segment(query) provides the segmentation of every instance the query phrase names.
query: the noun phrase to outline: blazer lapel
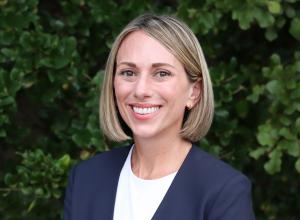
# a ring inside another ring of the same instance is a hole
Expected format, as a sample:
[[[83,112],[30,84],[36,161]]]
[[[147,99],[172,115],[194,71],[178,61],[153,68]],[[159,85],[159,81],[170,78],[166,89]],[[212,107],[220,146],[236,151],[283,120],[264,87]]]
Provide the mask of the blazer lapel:
[[[196,213],[197,211],[196,207],[198,196],[196,196],[192,186],[193,184],[193,177],[197,174],[194,174],[195,170],[194,168],[195,164],[195,153],[197,150],[194,144],[185,159],[166,194],[151,220],[161,220],[170,219],[174,220],[179,219],[195,219],[198,214]],[[108,176],[104,186],[101,190],[102,199],[98,197],[100,203],[105,197],[105,205],[103,205],[98,209],[98,213],[102,213],[103,219],[113,219],[115,201],[116,197],[119,176],[130,149],[130,145],[129,147],[123,148],[119,153],[114,155],[111,159],[110,167]]]
[[[193,145],[186,158],[185,159],[166,194],[151,220],[173,219],[171,220],[182,219],[195,219],[196,214],[197,215],[195,206],[197,197],[195,196],[191,186],[193,182],[194,160],[194,156],[197,147]]]
[[[116,149],[120,151],[114,155],[113,153],[111,158],[109,158],[111,162],[107,165],[110,166],[109,173],[107,173],[105,179],[106,179],[105,183],[100,191],[101,191],[98,203],[102,203],[103,204],[99,207],[98,212],[100,215],[95,215],[98,216],[102,216],[103,219],[113,219],[114,210],[114,206],[115,202],[119,176],[125,161],[128,155],[131,146],[120,149]],[[105,201],[103,201],[103,198],[105,198]]]

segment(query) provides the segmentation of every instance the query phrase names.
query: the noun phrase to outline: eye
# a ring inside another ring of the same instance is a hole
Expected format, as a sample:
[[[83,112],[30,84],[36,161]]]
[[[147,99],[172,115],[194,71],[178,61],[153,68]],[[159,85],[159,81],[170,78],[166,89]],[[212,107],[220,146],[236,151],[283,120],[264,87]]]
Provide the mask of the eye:
[[[132,77],[136,74],[132,71],[130,70],[122,70],[124,71],[120,71],[119,74],[120,75],[126,77]]]
[[[156,76],[160,78],[164,78],[172,75],[171,74],[171,73],[167,71],[160,71],[156,72],[155,76]]]

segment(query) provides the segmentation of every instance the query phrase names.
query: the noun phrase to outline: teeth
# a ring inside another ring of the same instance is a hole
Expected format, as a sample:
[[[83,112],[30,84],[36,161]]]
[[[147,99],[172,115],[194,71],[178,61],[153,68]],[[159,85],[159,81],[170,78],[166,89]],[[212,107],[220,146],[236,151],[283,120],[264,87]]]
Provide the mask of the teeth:
[[[140,114],[149,114],[155,112],[160,108],[158,107],[143,108],[137,107],[133,107],[134,112]]]

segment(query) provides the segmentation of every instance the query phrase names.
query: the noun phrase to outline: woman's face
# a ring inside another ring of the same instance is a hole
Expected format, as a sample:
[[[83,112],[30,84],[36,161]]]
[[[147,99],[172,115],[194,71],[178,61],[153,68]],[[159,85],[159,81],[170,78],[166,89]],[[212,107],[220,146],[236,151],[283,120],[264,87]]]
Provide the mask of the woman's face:
[[[156,138],[162,135],[178,135],[182,125],[183,117],[186,105],[194,105],[192,98],[198,92],[199,88],[188,81],[183,65],[162,45],[156,40],[152,38],[142,31],[135,31],[127,36],[123,41],[118,51],[116,59],[116,69],[114,83],[115,94],[118,108],[123,119],[131,129],[135,139],[140,138],[144,139],[151,138]]]

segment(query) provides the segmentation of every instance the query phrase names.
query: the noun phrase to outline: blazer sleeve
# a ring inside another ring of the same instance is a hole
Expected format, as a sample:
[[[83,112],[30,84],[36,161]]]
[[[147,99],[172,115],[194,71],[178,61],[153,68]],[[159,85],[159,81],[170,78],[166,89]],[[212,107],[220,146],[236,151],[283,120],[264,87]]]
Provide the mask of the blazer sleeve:
[[[72,193],[74,192],[72,192],[75,174],[75,170],[76,166],[74,166],[69,173],[68,182],[65,193],[64,206],[64,215],[63,219],[66,220],[71,220],[72,218]]]
[[[249,180],[244,175],[240,175],[240,174],[233,177],[223,185],[216,198],[208,214],[208,220],[229,220],[236,219],[251,220],[255,220],[254,212],[252,207],[251,190],[251,184]]]

